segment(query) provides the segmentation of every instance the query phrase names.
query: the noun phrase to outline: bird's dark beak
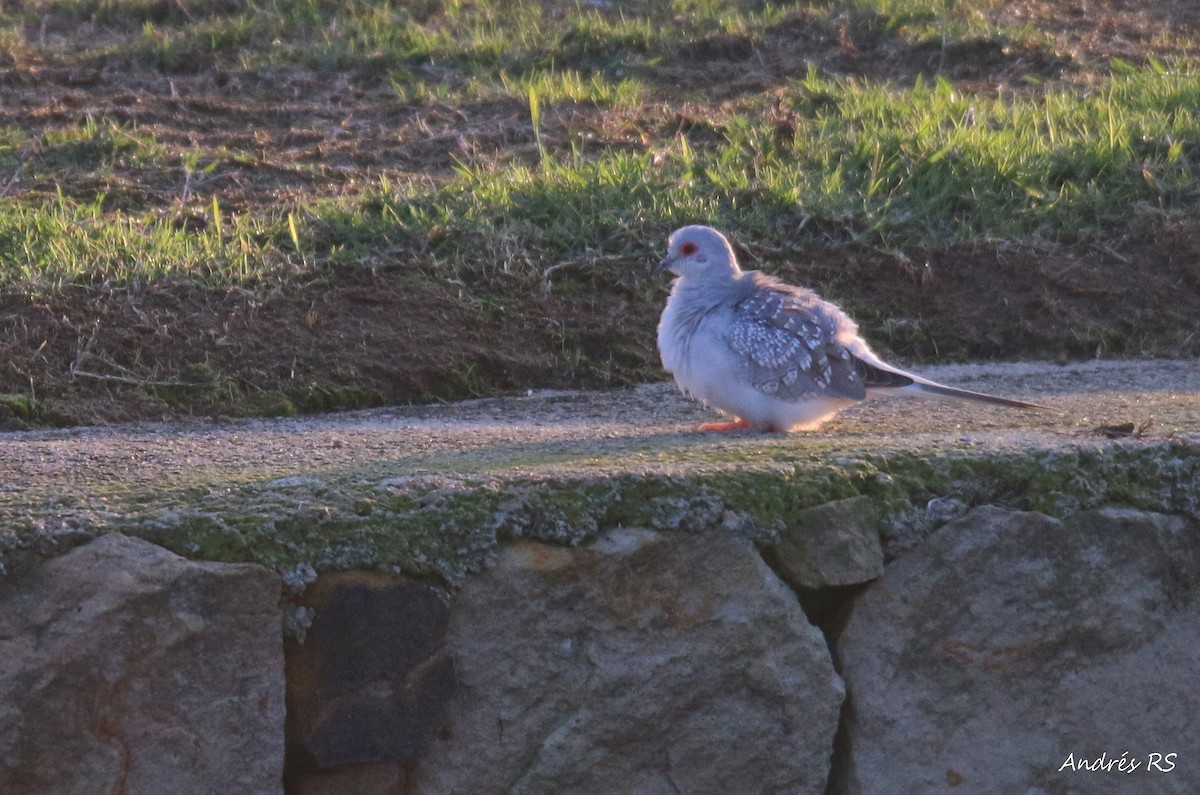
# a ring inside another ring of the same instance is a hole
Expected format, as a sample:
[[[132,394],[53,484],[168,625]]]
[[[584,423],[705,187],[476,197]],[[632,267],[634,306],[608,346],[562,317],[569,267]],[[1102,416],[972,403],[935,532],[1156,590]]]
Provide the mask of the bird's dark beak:
[[[670,256],[660,261],[654,269],[654,274],[660,274],[665,271],[671,270],[673,265],[675,264],[675,258]]]

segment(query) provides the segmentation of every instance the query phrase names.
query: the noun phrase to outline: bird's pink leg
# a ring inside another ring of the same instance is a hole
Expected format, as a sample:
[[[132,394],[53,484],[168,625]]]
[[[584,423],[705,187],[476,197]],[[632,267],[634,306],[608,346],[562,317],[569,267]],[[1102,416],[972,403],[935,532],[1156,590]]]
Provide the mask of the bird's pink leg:
[[[738,419],[737,421],[714,423],[705,423],[700,426],[701,430],[710,431],[727,431],[745,429],[751,427],[747,421]]]

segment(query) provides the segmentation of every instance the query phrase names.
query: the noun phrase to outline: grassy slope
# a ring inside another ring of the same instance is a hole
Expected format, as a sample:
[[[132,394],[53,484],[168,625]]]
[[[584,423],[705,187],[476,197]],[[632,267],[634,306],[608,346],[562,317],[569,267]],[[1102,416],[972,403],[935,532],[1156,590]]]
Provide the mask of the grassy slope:
[[[652,330],[664,291],[645,272],[672,227],[701,220],[733,231],[746,261],[812,285],[847,305],[882,349],[909,359],[1200,352],[1199,222],[1200,70],[1192,66],[1200,14],[1164,1],[1150,6],[1172,23],[1143,31],[1144,19],[1091,4],[1093,16],[1064,27],[1053,0],[1021,4],[920,0],[763,4],[751,2],[601,3],[321,3],[43,2],[5,13],[0,33],[7,54],[0,69],[0,423],[71,422],[174,413],[281,413],[559,385],[603,386],[658,377]]]

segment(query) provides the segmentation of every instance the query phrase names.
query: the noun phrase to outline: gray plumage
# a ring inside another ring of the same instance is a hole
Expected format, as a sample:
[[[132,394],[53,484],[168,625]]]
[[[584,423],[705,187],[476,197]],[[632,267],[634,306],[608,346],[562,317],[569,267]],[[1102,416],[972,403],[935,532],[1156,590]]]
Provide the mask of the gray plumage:
[[[814,427],[840,409],[864,399],[886,393],[919,394],[958,398],[1024,409],[1041,408],[1027,403],[941,385],[881,362],[859,336],[857,326],[839,307],[818,297],[812,290],[796,287],[756,271],[742,272],[729,242],[717,231],[705,226],[688,226],[676,231],[670,238],[668,256],[658,266],[678,274],[658,328],[658,343],[663,363],[685,393],[738,418],[750,427],[763,430],[787,430]]]

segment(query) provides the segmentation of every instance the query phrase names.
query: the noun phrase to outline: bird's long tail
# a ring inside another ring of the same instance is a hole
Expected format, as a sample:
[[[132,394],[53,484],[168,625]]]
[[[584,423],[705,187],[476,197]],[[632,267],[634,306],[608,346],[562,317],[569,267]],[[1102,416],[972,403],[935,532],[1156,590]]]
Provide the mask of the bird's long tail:
[[[914,379],[913,383],[904,389],[910,391],[936,396],[968,400],[1011,408],[1026,410],[1045,410],[1047,407],[1036,404],[948,386],[932,382]]]
[[[1031,403],[943,385],[898,369],[879,361],[871,354],[858,354],[854,356],[856,368],[868,389],[895,391],[899,393],[932,395],[937,397],[961,399],[1025,410],[1045,410],[1047,407]]]

